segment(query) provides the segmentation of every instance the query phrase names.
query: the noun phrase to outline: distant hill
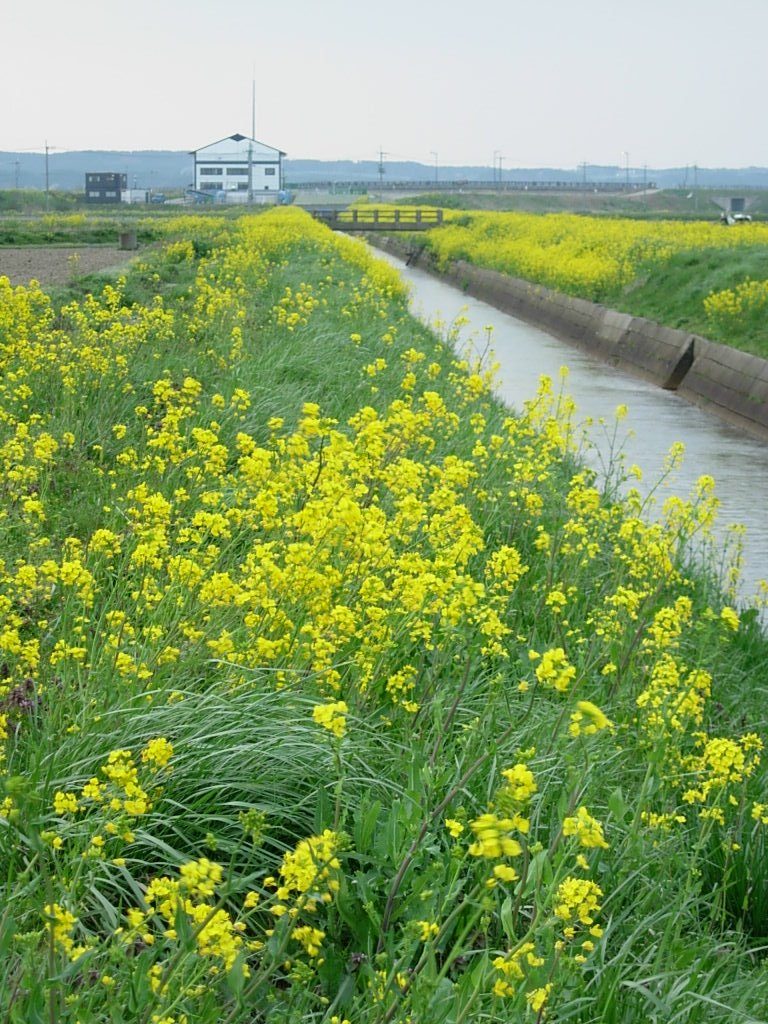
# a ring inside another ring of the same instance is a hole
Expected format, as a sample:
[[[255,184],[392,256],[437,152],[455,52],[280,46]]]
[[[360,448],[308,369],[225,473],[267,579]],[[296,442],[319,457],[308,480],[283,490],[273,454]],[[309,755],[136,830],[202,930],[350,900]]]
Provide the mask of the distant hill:
[[[161,190],[177,190],[185,188],[192,182],[193,164],[191,155],[185,151],[89,151],[51,152],[49,156],[49,180],[51,189],[83,191],[85,172],[106,171],[125,173],[131,186]],[[646,180],[665,188],[719,187],[742,188],[768,187],[768,168],[688,168],[646,169],[630,168],[630,180],[635,183]],[[379,179],[379,165],[377,161],[286,159],[286,181],[297,184],[316,182],[356,181],[376,183]],[[626,169],[619,166],[588,165],[577,169],[549,168],[504,168],[503,180],[554,181],[615,181],[618,185],[626,181]],[[19,188],[45,188],[45,161],[42,153],[0,152],[0,189]],[[385,162],[383,178],[387,181],[434,181],[435,165],[413,162],[393,162]],[[495,173],[490,166],[474,165],[445,166],[438,167],[439,180],[493,181]]]
[[[192,182],[193,160],[188,153],[172,151],[90,151],[50,152],[49,157],[49,181],[51,189],[74,191],[84,191],[84,177],[86,172],[107,172],[126,173],[130,187],[161,189],[183,189]],[[45,187],[45,156],[40,153],[28,153],[0,152],[0,188],[4,189],[16,187],[41,189]]]

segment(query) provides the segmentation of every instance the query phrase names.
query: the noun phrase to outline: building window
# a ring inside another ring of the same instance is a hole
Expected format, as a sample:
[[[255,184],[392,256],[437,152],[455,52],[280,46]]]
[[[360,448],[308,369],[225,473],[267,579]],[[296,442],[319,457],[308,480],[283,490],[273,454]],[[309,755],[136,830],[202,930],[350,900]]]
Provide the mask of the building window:
[[[247,183],[243,182],[238,182],[237,185],[237,191],[247,191],[248,187]]]
[[[239,168],[227,167],[227,174],[230,176],[248,176],[249,172],[248,168]]]
[[[274,176],[276,172],[275,168],[273,167],[266,167],[264,171],[265,175],[269,175]]]
[[[223,169],[220,167],[216,168],[210,167],[200,167],[200,175],[216,175],[221,176],[223,173]]]

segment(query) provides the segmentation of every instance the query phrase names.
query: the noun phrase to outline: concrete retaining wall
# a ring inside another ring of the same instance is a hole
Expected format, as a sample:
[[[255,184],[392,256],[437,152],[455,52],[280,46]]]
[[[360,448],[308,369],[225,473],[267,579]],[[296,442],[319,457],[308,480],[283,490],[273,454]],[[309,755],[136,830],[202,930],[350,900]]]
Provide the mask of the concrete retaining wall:
[[[612,310],[596,303],[566,295],[527,281],[460,261],[440,270],[429,249],[419,244],[379,236],[369,239],[372,244],[449,282],[464,292],[544,329],[598,356],[610,364],[671,390],[757,437],[768,440],[768,361],[683,331],[670,328],[653,321]]]
[[[711,410],[730,422],[764,439],[768,438],[768,360],[712,342],[698,337],[695,347],[693,363],[681,382],[677,392],[697,405]]]

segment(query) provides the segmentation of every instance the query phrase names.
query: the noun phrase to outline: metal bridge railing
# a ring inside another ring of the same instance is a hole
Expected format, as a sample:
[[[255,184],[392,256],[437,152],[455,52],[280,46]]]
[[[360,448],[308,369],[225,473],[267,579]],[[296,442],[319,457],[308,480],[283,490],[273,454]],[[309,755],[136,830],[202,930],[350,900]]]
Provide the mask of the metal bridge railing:
[[[363,228],[367,226],[382,229],[387,226],[403,228],[425,229],[442,224],[444,210],[401,209],[391,210],[374,208],[370,209],[363,208],[348,210],[314,210],[314,217],[330,226]]]

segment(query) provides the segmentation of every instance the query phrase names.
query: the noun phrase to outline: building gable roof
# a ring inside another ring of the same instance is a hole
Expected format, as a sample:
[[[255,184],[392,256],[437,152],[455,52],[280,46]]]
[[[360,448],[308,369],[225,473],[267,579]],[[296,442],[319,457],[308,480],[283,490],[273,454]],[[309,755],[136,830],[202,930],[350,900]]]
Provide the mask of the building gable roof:
[[[217,140],[202,147],[196,150],[190,151],[190,155],[196,156],[200,152],[229,141],[239,142],[248,141],[264,148],[273,150],[282,157],[287,155],[285,152],[258,140],[239,133]]]

